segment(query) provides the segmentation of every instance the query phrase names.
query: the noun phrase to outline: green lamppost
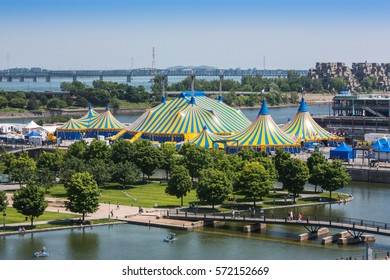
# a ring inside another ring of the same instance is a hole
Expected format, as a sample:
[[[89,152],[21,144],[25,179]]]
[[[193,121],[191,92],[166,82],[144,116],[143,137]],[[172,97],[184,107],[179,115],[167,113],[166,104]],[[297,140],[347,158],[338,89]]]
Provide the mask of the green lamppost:
[[[6,213],[6,209],[4,209],[3,212],[3,228],[5,231],[5,218],[7,214]]]

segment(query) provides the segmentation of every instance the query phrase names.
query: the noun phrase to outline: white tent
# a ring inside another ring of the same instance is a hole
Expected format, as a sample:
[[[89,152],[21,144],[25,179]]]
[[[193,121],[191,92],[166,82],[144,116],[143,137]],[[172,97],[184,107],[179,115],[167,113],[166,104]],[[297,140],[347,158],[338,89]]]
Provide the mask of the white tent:
[[[23,127],[23,134],[27,134],[36,129],[40,127],[42,126],[40,126],[32,120],[33,121],[30,121],[27,125]]]

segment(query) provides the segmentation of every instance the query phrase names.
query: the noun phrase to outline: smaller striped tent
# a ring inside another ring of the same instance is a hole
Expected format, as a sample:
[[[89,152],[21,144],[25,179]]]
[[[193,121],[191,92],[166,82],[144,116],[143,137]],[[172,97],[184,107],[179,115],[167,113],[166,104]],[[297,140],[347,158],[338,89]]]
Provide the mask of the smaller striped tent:
[[[331,141],[336,141],[341,140],[324,129],[314,121],[309,112],[305,101],[302,97],[301,103],[296,114],[291,122],[289,122],[283,126],[282,130],[289,135],[294,139],[298,141],[309,142],[315,142],[324,140]]]
[[[278,148],[283,148],[292,152],[299,152],[299,144],[291,139],[285,132],[281,130],[271,117],[265,100],[263,100],[261,108],[257,117],[249,127],[236,135],[224,137],[226,139],[230,139],[236,143],[228,148],[229,152],[234,152],[243,148],[252,148],[258,150],[270,152],[275,150]]]
[[[115,135],[125,127],[122,123],[117,120],[111,113],[108,106],[107,105],[105,112],[104,112],[93,119],[92,120],[86,130],[87,132],[86,137],[97,137],[98,135],[102,135],[106,137],[110,137]]]
[[[79,120],[86,119],[90,119],[95,117],[99,115],[95,110],[94,112],[92,105],[90,105],[89,108],[88,112],[83,116],[80,118],[79,119]]]
[[[190,140],[181,142],[176,145],[177,148],[180,148],[183,144],[187,143],[194,144],[200,147],[207,148],[224,148],[224,144],[217,142],[220,140],[221,136],[218,135],[213,133],[205,126],[202,131],[197,136]]]
[[[77,120],[82,123],[86,126],[88,127],[93,119],[99,115],[96,111],[95,112],[90,104],[88,112],[82,116],[82,117]]]
[[[85,129],[87,128],[83,123],[78,120],[71,118],[70,120],[61,127],[57,128],[56,133],[56,137],[65,140],[81,140],[83,137],[85,133]]]

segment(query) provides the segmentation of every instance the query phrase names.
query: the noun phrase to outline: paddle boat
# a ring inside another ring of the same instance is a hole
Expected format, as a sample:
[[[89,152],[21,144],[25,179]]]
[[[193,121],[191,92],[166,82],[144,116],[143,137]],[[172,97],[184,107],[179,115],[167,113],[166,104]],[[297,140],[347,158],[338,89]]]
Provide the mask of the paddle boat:
[[[39,257],[48,257],[49,255],[50,254],[46,251],[46,247],[43,247],[42,250],[38,251],[37,250],[34,254],[34,256],[38,258]]]
[[[174,233],[170,232],[167,237],[164,238],[164,242],[172,242],[178,239],[175,237],[177,235]]]

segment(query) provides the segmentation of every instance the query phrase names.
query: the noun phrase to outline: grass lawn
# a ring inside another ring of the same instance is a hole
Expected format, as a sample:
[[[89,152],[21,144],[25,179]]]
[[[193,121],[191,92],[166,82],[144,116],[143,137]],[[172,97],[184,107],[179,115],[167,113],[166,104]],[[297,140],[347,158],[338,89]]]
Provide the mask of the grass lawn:
[[[120,205],[135,206],[140,206],[148,208],[154,207],[156,202],[159,207],[165,208],[170,207],[180,207],[181,199],[174,196],[170,196],[165,193],[166,184],[161,184],[158,182],[150,182],[152,183],[129,186],[123,189],[117,184],[109,184],[102,189],[101,196],[99,200],[102,203],[108,203],[108,201],[115,206],[118,202]],[[65,190],[63,185],[58,185],[48,191],[47,197],[66,198]],[[193,190],[183,198],[183,206],[187,207],[192,202],[199,203],[199,200],[197,199],[195,190]]]
[[[152,182],[147,184],[140,184],[126,187],[124,190],[117,184],[112,183],[108,184],[102,190],[101,196],[99,200],[102,203],[111,203],[113,206],[117,204],[131,206],[140,206],[148,208],[155,207],[156,203],[158,207],[165,208],[180,207],[180,199],[174,196],[170,196],[165,193],[166,183],[161,184],[158,182]],[[256,206],[267,208],[276,206],[291,205],[291,199],[284,200],[284,196],[288,193],[284,191],[278,191],[274,193],[271,191],[267,197],[264,197],[262,201],[257,201]],[[236,204],[230,201],[227,201],[219,207],[215,209],[218,211],[230,211],[232,207],[244,210],[253,205],[253,199],[235,193],[234,196],[237,200]],[[329,192],[318,193],[310,192],[304,192],[306,197],[299,197],[295,200],[297,205],[304,205],[319,202],[319,198],[323,198],[323,202],[329,201]],[[66,198],[66,194],[63,185],[58,185],[48,191],[47,197]],[[188,207],[192,201],[199,206],[200,202],[196,195],[196,191],[193,190],[183,198],[183,206]],[[333,191],[332,196],[332,201],[337,201],[339,193]],[[342,199],[347,199],[349,195],[341,194]]]
[[[78,218],[82,216],[77,214],[72,214],[52,212],[45,211],[44,214],[34,220],[34,222],[53,220],[58,220],[72,218]],[[17,212],[15,208],[11,207],[7,207],[6,211],[5,222],[7,224],[19,223],[23,223],[27,222],[30,223],[30,220],[26,221],[25,216]],[[3,222],[3,220],[1,220],[1,225]]]

